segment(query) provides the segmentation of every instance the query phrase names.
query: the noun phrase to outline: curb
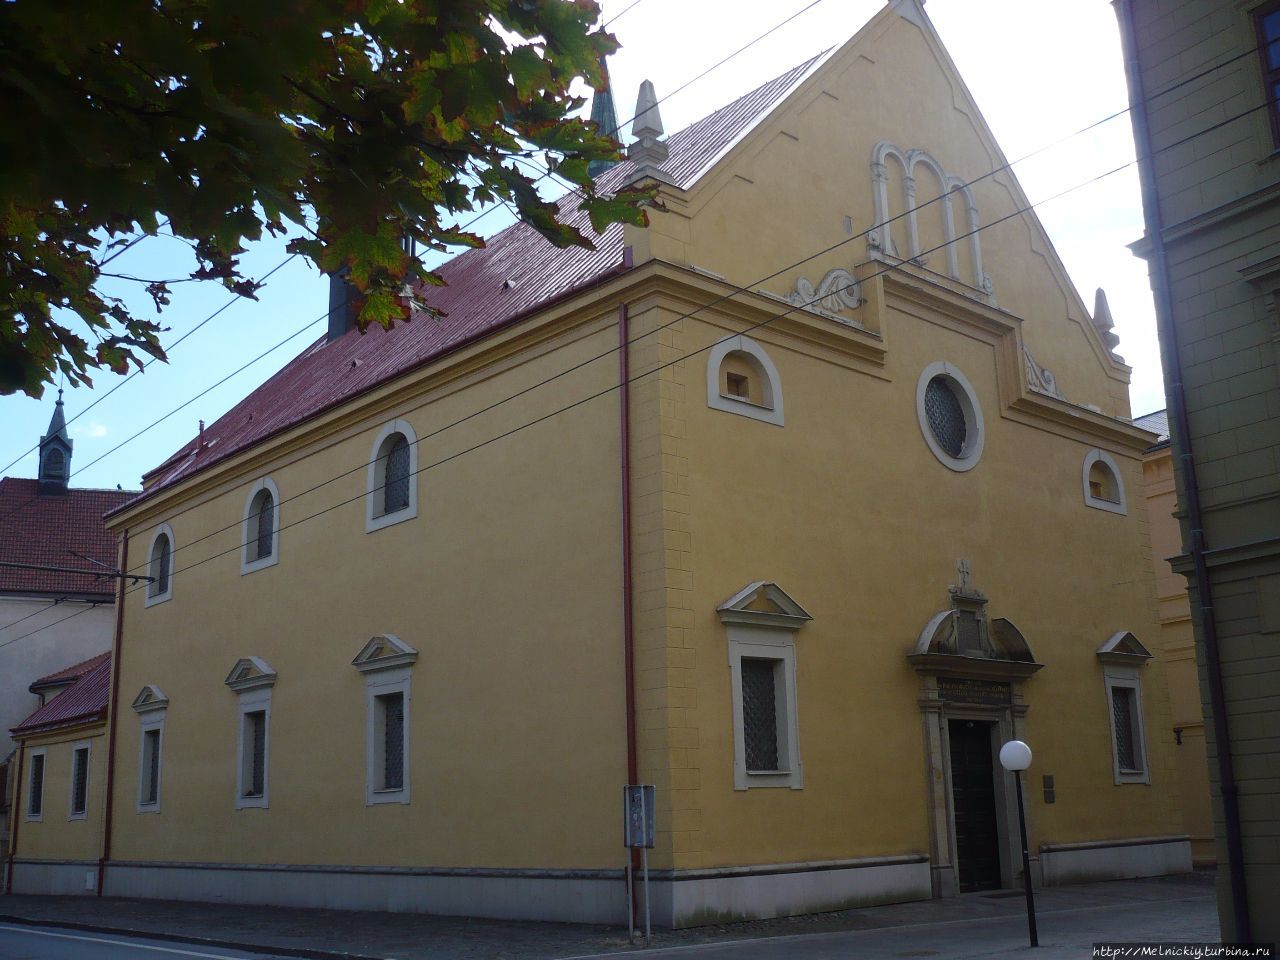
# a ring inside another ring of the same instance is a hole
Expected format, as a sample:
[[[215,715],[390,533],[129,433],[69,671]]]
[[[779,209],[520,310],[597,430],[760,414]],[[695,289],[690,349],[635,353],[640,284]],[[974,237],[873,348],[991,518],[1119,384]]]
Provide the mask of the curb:
[[[47,927],[105,934],[236,950],[244,952],[259,953],[319,960],[388,960],[384,957],[287,946],[276,946],[215,938],[209,938],[69,921],[42,919],[0,914],[0,922],[33,927]]]

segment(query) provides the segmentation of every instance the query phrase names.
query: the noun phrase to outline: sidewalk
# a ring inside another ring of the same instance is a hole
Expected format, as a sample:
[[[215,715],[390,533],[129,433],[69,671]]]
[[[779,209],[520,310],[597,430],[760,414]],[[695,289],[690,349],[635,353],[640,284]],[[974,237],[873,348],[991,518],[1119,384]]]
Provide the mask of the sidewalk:
[[[298,909],[168,901],[66,897],[0,896],[0,922],[30,922],[324,958],[395,958],[399,960],[547,960],[640,950],[630,946],[622,927],[470,919],[407,914]],[[796,954],[800,939],[767,944],[773,938],[805,938],[805,944],[834,946],[847,939],[833,935],[850,931],[882,931],[876,935],[856,938],[859,955],[910,956],[950,955],[947,945],[964,946],[965,957],[1007,953],[1025,934],[1025,902],[1020,893],[998,892],[800,917],[654,932],[651,951],[723,942],[727,950],[710,952],[717,956],[746,951],[759,956]],[[1059,887],[1036,891],[1037,914],[1042,916],[1042,942],[1048,947],[1035,953],[1037,960],[1088,954],[1079,950],[1093,940],[1135,931],[1172,940],[1217,940],[1218,933],[1211,871],[1182,876]],[[1169,907],[1176,901],[1178,922],[1169,926]]]

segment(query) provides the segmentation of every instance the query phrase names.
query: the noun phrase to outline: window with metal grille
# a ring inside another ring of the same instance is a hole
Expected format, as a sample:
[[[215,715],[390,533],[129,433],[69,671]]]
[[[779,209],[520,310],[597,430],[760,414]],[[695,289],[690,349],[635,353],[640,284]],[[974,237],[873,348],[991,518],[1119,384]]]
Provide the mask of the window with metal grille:
[[[45,755],[41,753],[31,755],[31,768],[27,816],[35,818],[42,816],[45,772]]]
[[[76,748],[73,753],[72,786],[70,812],[72,816],[85,815],[87,808],[87,795],[90,751],[88,746]]]
[[[172,549],[169,537],[165,534],[160,534],[153,543],[149,574],[153,579],[151,583],[149,592],[151,596],[158,596],[168,593]]]
[[[148,729],[143,732],[143,740],[140,794],[140,806],[157,805],[159,797],[159,789],[161,734],[160,729]]]
[[[741,663],[741,673],[744,746],[748,771],[777,771],[781,769],[779,759],[776,677],[781,661],[744,658]]]
[[[267,719],[265,710],[248,711],[243,714],[242,777],[242,797],[262,798],[265,788]]]
[[[404,694],[399,692],[380,695],[376,698],[381,729],[381,781],[379,789],[386,790],[401,790],[404,786]]]
[[[273,551],[274,542],[274,500],[270,491],[264,489],[257,494],[252,512],[255,522],[256,541],[254,545],[253,559],[264,559],[270,557]]]
[[[1274,143],[1280,149],[1280,2],[1273,2],[1264,5],[1255,12],[1254,19],[1259,56],[1263,73],[1263,79]]]
[[[383,513],[387,514],[407,509],[409,505],[409,482],[410,453],[408,443],[403,435],[397,434],[386,447],[385,481],[383,486],[384,504]]]
[[[966,418],[961,402],[954,389],[945,377],[937,376],[929,381],[925,393],[925,410],[928,423],[938,444],[946,454],[958,459],[962,454],[967,436]]]
[[[1129,773],[1140,772],[1143,768],[1142,750],[1137,719],[1136,691],[1130,687],[1111,687],[1112,708],[1117,759],[1121,772]]]

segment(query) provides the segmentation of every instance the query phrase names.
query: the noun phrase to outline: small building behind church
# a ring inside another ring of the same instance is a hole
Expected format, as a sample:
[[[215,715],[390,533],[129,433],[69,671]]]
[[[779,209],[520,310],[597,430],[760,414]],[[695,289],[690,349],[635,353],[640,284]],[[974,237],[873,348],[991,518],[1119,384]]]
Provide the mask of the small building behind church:
[[[40,694],[29,689],[36,680],[111,649],[115,625],[115,578],[103,575],[117,569],[116,536],[106,529],[102,516],[137,494],[133,491],[76,488],[70,485],[74,441],[68,435],[60,393],[45,436],[39,438],[37,478],[0,477],[0,809],[3,813],[0,835],[8,839],[12,811],[17,808],[15,792],[17,742],[9,732],[42,704]]]

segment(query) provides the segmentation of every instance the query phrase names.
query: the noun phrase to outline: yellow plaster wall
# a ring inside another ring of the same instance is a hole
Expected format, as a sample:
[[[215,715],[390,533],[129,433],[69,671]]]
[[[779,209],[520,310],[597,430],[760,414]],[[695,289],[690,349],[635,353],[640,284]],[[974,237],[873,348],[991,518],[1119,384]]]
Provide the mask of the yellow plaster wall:
[[[605,312],[567,329],[520,364],[500,361],[413,397],[380,395],[361,405],[381,412],[323,432],[288,463],[266,459],[196,503],[157,501],[148,520],[130,523],[132,563],[138,564],[155,520],[172,524],[178,548],[172,600],[144,609],[140,592],[126,599],[121,680],[120,742],[114,859],[571,868],[621,866],[617,788],[626,781],[620,602],[618,406],[613,394],[449,461],[463,450],[617,382],[614,315]],[[393,633],[421,652],[412,671],[409,805],[365,806],[366,679],[349,663],[372,634]],[[261,656],[279,673],[271,704],[269,809],[234,810],[238,699],[222,682],[238,657]],[[365,468],[378,428],[397,416],[410,422],[421,440],[418,467],[441,461],[418,476],[418,517],[371,533],[365,533]],[[263,474],[273,478],[282,496],[279,564],[242,577],[236,547],[248,486]],[[128,702],[149,682],[168,695],[160,814],[136,813],[140,725]],[[600,353],[606,358],[434,438],[444,425]],[[234,527],[192,546],[198,535],[229,525]],[[338,480],[293,501],[301,492],[337,475]],[[467,356],[445,367],[467,369]]]
[[[672,823],[675,862],[682,867],[830,859],[929,850],[918,678],[905,659],[928,618],[947,606],[957,558],[969,559],[976,585],[990,596],[990,616],[1009,618],[1022,630],[1044,669],[1025,685],[1030,709],[1024,731],[1037,756],[1029,776],[1056,775],[1057,803],[1044,806],[1039,789],[1029,790],[1033,845],[1179,832],[1168,703],[1159,661],[1143,669],[1143,696],[1151,786],[1113,785],[1109,711],[1096,648],[1118,629],[1154,640],[1149,552],[1137,451],[1113,448],[1133,507],[1127,517],[1088,508],[1082,503],[1081,464],[1091,445],[1002,417],[994,347],[983,338],[890,310],[885,338],[892,343],[883,377],[868,376],[766,326],[749,334],[767,349],[780,372],[787,416],[782,428],[706,407],[706,358],[683,365],[688,459],[689,566],[693,572],[680,595],[692,625],[681,633],[697,668],[696,689],[680,692],[697,732],[695,749],[671,754],[696,796]],[[798,705],[805,788],[734,791],[728,644],[714,607],[757,578],[776,581],[815,616],[796,638]],[[986,448],[976,470],[955,474],[935,460],[921,437],[913,401],[919,372],[934,360],[948,360],[964,372],[978,392],[986,423]],[[674,346],[684,353],[724,335],[726,328],[686,320]]]
[[[92,728],[31,738],[27,740],[20,791],[11,815],[20,819],[16,855],[20,859],[55,859],[96,860],[101,854],[106,768],[106,746],[105,725],[99,724]],[[83,742],[90,744],[89,781],[85,818],[70,819],[72,761],[73,747]],[[45,773],[42,821],[26,820],[30,791],[31,770],[30,749],[46,747]]]
[[[1185,576],[1174,572],[1168,560],[1182,553],[1181,533],[1175,513],[1177,504],[1170,445],[1166,444],[1144,457],[1144,491],[1150,516],[1158,614],[1165,657],[1168,661],[1168,683],[1173,727],[1181,732],[1181,743],[1175,749],[1183,806],[1184,830],[1191,836],[1193,855],[1197,863],[1216,863],[1205,734],[1196,655]]]

